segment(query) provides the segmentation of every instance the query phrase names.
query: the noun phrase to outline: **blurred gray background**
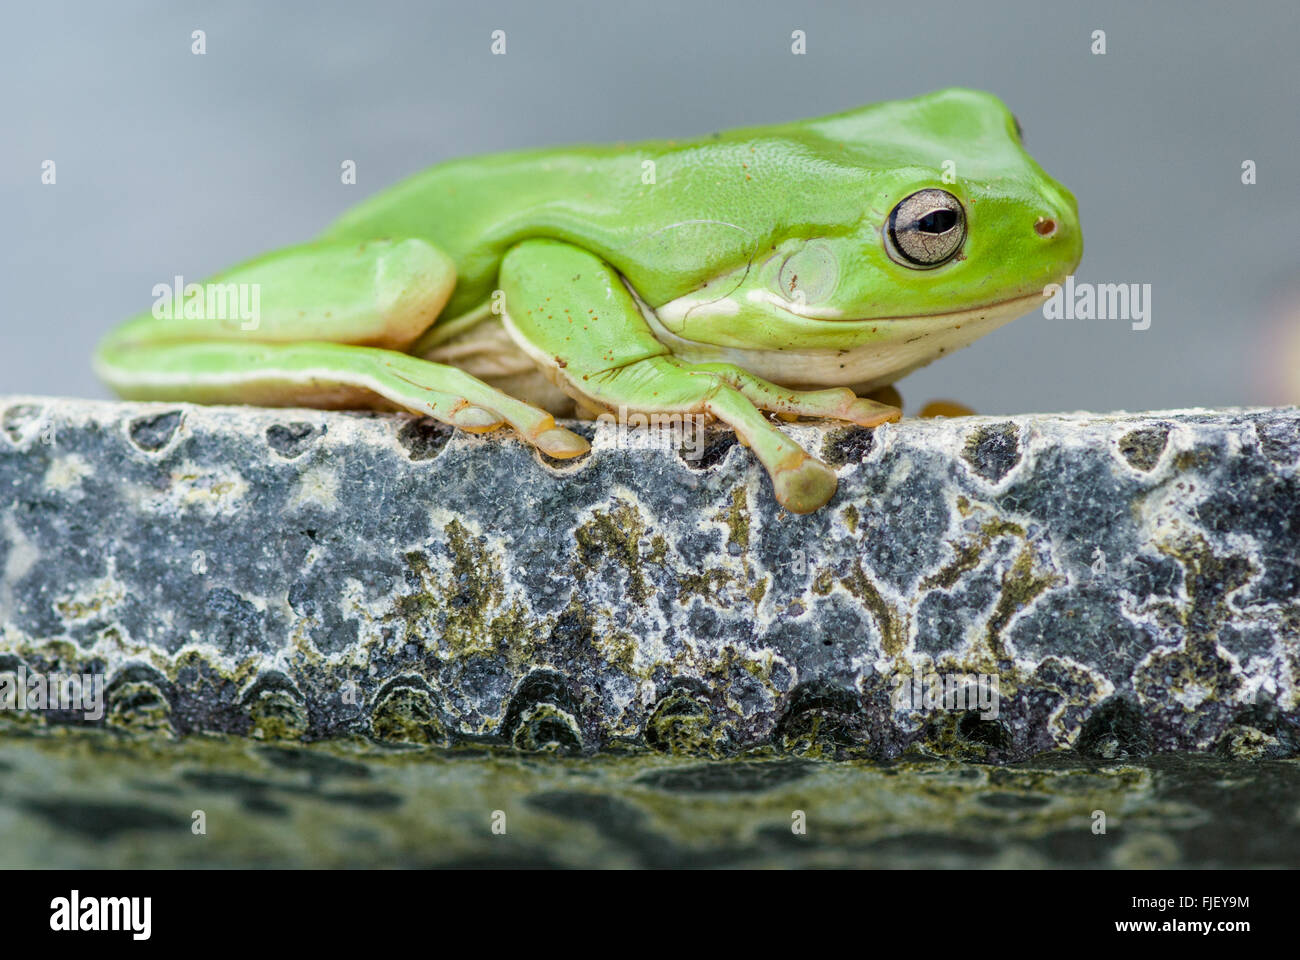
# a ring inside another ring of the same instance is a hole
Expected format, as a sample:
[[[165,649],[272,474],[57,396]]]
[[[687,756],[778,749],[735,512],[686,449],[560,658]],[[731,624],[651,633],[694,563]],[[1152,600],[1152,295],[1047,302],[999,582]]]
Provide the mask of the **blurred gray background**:
[[[357,3],[41,3],[8,6],[0,39],[0,391],[106,396],[88,366],[92,342],[110,326],[152,304],[151,287],[178,274],[195,281],[260,251],[309,239],[352,203],[427,165],[459,155],[541,145],[697,135],[732,126],[788,121],[956,84],[999,94],[1019,116],[1030,152],[1078,197],[1086,244],[1079,281],[1151,283],[1152,326],[1137,333],[1123,320],[1065,321],[1030,315],[901,382],[909,412],[926,399],[950,396],[983,412],[1137,409],[1300,401],[1300,210],[1299,13],[1295,3],[993,3],[671,2],[411,2]],[[338,169],[345,158],[358,163],[358,185],[342,186]],[[508,54],[489,55],[492,30],[506,30]],[[194,29],[206,30],[207,55],[190,54]],[[794,29],[807,32],[807,55],[789,52]],[[1241,162],[1257,163],[1257,185],[1241,185]],[[57,185],[41,185],[42,161],[57,163]],[[1106,30],[1107,54],[1089,52],[1094,29]]]

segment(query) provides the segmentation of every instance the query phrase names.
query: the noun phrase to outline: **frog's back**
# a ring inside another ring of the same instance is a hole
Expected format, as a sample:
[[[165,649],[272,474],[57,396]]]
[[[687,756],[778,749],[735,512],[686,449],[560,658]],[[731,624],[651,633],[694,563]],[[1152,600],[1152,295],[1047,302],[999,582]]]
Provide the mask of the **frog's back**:
[[[510,247],[526,238],[545,237],[569,241],[602,257],[630,279],[651,306],[659,305],[741,265],[786,236],[846,233],[870,212],[873,178],[905,168],[939,169],[958,141],[970,149],[964,166],[975,168],[984,139],[1005,145],[1010,114],[996,97],[975,90],[948,89],[908,100],[873,104],[825,117],[773,126],[736,129],[689,140],[558,147],[462,158],[436,165],[361,203],[332,226],[326,236],[335,239],[422,237],[444,250],[458,266],[458,286],[444,316],[454,316],[481,303],[493,288],[501,259]]]
[[[452,316],[476,306],[491,292],[502,255],[514,244],[534,236],[568,240],[601,256],[630,278],[651,303],[671,299],[747,259],[790,224],[838,224],[846,214],[837,186],[860,191],[862,168],[838,158],[822,138],[797,125],[732,131],[687,141],[646,141],[633,144],[587,145],[510,152],[452,160],[427,169],[351,209],[326,232],[330,239],[422,237],[446,251],[458,265],[458,290],[443,316]],[[811,194],[795,187],[801,169],[817,176],[818,190]]]

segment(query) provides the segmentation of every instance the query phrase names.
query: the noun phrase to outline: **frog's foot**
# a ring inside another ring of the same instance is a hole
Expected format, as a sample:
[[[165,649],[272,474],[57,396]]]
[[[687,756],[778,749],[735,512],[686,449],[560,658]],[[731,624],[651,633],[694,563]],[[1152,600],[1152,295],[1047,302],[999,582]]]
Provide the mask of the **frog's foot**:
[[[384,394],[390,399],[415,412],[427,413],[442,421],[471,433],[486,433],[507,425],[546,455],[559,459],[569,459],[587,453],[591,447],[584,438],[556,424],[551,414],[496,389],[457,368],[418,359],[405,354],[386,355],[381,361],[393,377],[405,386],[394,394]]]
[[[917,418],[960,417],[973,416],[977,413],[971,408],[955,401],[945,400],[932,400],[924,405],[922,409],[917,413]]]
[[[837,476],[829,466],[801,451],[802,457],[778,469],[771,474],[777,501],[793,513],[801,514],[813,512],[830,501],[837,488]]]
[[[863,392],[860,395],[886,405],[901,409],[904,405],[902,397],[896,386],[889,384]]]
[[[898,421],[903,414],[898,407],[867,398],[861,398],[848,388],[835,388],[812,391],[791,390],[762,379],[729,363],[682,365],[692,375],[716,376],[736,389],[759,408],[773,412],[783,419],[805,417],[847,421],[863,427],[874,427],[886,422]]]
[[[704,372],[679,361],[655,359],[645,363],[662,363],[673,371],[669,376],[681,377],[684,387],[695,390],[697,398],[690,412],[710,414],[734,428],[740,442],[752,450],[771,476],[777,501],[793,513],[809,513],[827,504],[837,489],[837,476],[832,468],[809,455],[806,451],[767,420],[750,397],[718,372]]]
[[[832,468],[811,456],[765,417],[748,393],[755,385],[747,382],[745,391],[734,385],[742,377],[764,383],[728,365],[695,365],[660,355],[610,370],[586,383],[588,391],[610,406],[621,406],[632,412],[704,416],[722,421],[734,429],[741,444],[750,448],[771,476],[777,501],[793,513],[810,513],[827,503],[835,493],[838,478]],[[833,405],[820,399],[818,409],[848,410],[851,406],[837,393]]]

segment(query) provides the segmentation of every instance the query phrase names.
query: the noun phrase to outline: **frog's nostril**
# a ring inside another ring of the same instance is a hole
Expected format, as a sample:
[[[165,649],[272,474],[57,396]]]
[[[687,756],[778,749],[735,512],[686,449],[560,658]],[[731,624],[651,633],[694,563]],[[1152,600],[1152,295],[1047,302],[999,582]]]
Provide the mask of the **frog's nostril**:
[[[1037,234],[1044,237],[1050,237],[1057,231],[1057,223],[1055,219],[1046,217],[1039,217],[1035,222],[1034,229]]]

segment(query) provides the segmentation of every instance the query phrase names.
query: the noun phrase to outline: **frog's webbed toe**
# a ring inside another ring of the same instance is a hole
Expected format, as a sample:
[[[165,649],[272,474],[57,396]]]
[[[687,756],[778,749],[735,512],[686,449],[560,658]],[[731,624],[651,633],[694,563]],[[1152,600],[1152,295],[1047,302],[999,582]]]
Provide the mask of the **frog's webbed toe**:
[[[785,508],[796,514],[810,513],[818,509],[829,501],[837,489],[837,477],[833,469],[824,463],[810,456],[806,456],[794,466],[776,469],[772,475],[776,499]]]

